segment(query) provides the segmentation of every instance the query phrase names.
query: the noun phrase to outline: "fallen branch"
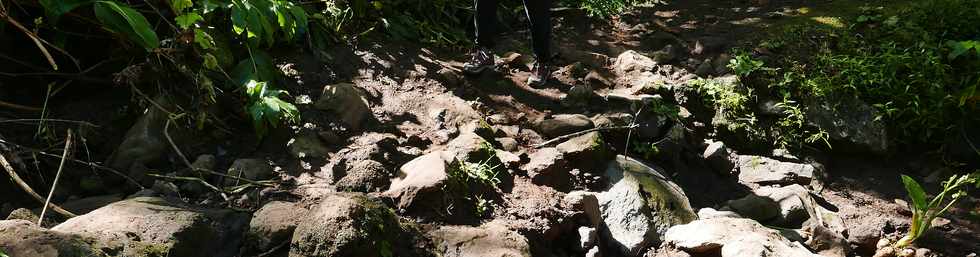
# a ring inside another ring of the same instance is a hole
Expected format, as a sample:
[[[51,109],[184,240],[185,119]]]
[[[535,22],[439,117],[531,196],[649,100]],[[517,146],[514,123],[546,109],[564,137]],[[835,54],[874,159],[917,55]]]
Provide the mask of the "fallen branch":
[[[598,131],[614,130],[627,129],[632,129],[638,127],[637,125],[630,125],[626,126],[604,127],[590,129],[576,132],[557,137],[542,143],[534,145],[532,145],[532,148],[539,148],[545,146],[574,137],[586,134],[591,132]]]
[[[9,123],[32,122],[53,122],[72,123],[76,124],[83,125],[95,128],[99,128],[101,126],[95,124],[84,121],[67,120],[61,119],[55,119],[46,118],[42,119],[12,119],[0,120],[0,123]]]
[[[0,8],[0,17],[4,18],[7,22],[11,23],[14,27],[21,31],[29,37],[40,50],[54,70],[58,70],[58,66],[57,64],[47,49],[41,41],[39,37],[15,20],[8,15],[5,7]]]
[[[0,155],[0,166],[4,166],[3,167],[14,182],[19,185],[22,189],[30,195],[37,200],[41,202],[45,202],[45,199],[40,196],[23,181],[17,174],[13,168],[1,152]],[[66,210],[55,204],[50,204],[51,208],[55,211],[69,218],[78,216]]]
[[[194,177],[170,176],[150,173],[146,176],[169,179],[178,180],[193,181],[197,182],[214,191],[219,193],[226,202],[230,200],[227,195],[224,191],[217,187],[207,182],[200,178]]]
[[[119,176],[125,179],[129,182],[137,186],[141,189],[146,189],[141,184],[134,179],[128,176],[117,170],[97,164],[98,163],[84,161],[72,158],[68,158],[68,160],[78,164],[86,165],[87,166],[109,172]],[[60,156],[53,154],[49,153],[36,149],[31,148],[17,144],[13,143],[0,139],[0,144],[9,145],[29,151],[35,153],[37,153],[43,156],[58,158]]]
[[[33,112],[39,112],[43,109],[40,108],[27,106],[0,101],[0,107],[6,107],[8,108],[21,110]]]
[[[163,132],[165,137],[172,148],[177,154],[186,166],[193,171],[198,172],[206,172],[210,174],[219,176],[227,178],[231,178],[236,179],[240,181],[259,186],[267,187],[271,187],[274,185],[267,183],[263,183],[238,176],[221,173],[212,170],[194,167],[187,157],[181,152],[170,135],[168,131],[173,119],[168,119],[167,123],[165,124]]]
[[[59,180],[62,173],[65,162],[71,149],[73,134],[71,129],[68,129],[64,147],[60,163],[58,169],[47,198],[42,208],[37,224],[41,224],[45,216],[47,209],[50,204],[51,199],[56,189]]]

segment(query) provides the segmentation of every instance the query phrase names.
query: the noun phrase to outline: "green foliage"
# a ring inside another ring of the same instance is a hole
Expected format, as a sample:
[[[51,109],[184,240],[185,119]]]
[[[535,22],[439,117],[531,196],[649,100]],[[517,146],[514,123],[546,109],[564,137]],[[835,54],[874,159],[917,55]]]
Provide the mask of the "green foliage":
[[[876,7],[861,8],[857,17],[841,19],[849,24],[839,28],[819,25],[798,25],[790,27],[761,44],[782,55],[771,65],[780,69],[758,73],[754,63],[735,57],[730,65],[742,82],[757,90],[760,95],[781,99],[787,117],[777,122],[784,132],[775,134],[780,142],[826,142],[826,133],[805,126],[805,113],[798,110],[803,101],[826,101],[843,96],[854,96],[874,107],[879,116],[875,118],[888,125],[890,139],[904,145],[940,142],[968,114],[976,111],[975,103],[980,97],[976,90],[980,80],[980,54],[976,54],[976,36],[980,31],[980,6],[968,0],[926,0],[895,10]]]
[[[590,16],[602,18],[606,18],[620,14],[635,5],[648,4],[663,4],[666,2],[662,0],[564,0],[560,2],[567,6],[571,6],[581,8],[587,12]]]
[[[39,2],[44,9],[45,9],[46,15],[51,21],[56,22],[64,14],[69,12],[78,7],[89,4],[93,2],[92,0],[40,0]]]
[[[121,34],[126,38],[141,46],[148,51],[158,48],[160,44],[157,35],[152,29],[145,17],[137,11],[123,4],[112,1],[98,1],[94,3],[94,11],[96,16],[103,26],[110,30]]]
[[[299,118],[298,110],[295,106],[278,98],[278,97],[286,92],[281,90],[269,89],[266,82],[258,82],[254,80],[250,80],[246,85],[246,94],[248,97],[248,104],[247,109],[249,114],[252,119],[255,130],[259,135],[266,135],[269,126],[275,127],[285,121],[296,123]]]
[[[0,250],[0,257],[9,257],[1,248]]]
[[[942,184],[943,190],[929,201],[924,189],[915,180],[905,175],[900,176],[912,202],[911,207],[913,214],[911,226],[907,235],[894,244],[895,247],[899,249],[907,247],[921,236],[925,231],[929,229],[934,219],[944,213],[959,200],[966,196],[966,192],[965,187],[974,186],[980,189],[980,172],[976,172],[972,174],[960,175],[953,175]]]
[[[746,77],[750,75],[754,72],[764,68],[764,64],[762,61],[753,59],[752,57],[745,53],[737,53],[734,58],[731,59],[727,65],[727,67],[733,71],[737,77]]]

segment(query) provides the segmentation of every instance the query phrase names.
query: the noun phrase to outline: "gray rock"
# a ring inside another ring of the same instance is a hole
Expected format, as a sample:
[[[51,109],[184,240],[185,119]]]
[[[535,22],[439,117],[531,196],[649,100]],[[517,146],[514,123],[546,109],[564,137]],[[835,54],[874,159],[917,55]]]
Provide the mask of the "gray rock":
[[[717,173],[724,175],[730,175],[735,173],[736,162],[738,161],[738,156],[732,152],[725,146],[724,142],[718,141],[714,141],[708,145],[702,155],[708,162],[708,163]]]
[[[572,191],[565,195],[562,201],[563,205],[569,210],[579,211],[583,213],[587,218],[592,227],[598,228],[601,227],[603,221],[601,211],[599,205],[597,194],[593,192],[581,191]]]
[[[549,147],[540,149],[528,155],[529,161],[522,169],[526,171],[528,175],[535,184],[549,186],[555,188],[565,189],[571,187],[571,175],[564,155],[556,148]]]
[[[822,256],[829,257],[845,257],[850,256],[850,246],[846,239],[840,234],[822,225],[815,223],[808,223],[803,229],[808,236],[807,239],[804,243],[807,247]]]
[[[129,175],[138,181],[148,183],[153,181],[146,181],[145,174],[148,170],[144,168],[134,168],[134,166],[142,166],[150,162],[160,159],[169,150],[169,146],[163,133],[163,129],[169,117],[167,113],[155,107],[149,107],[145,112],[143,116],[128,130],[121,143],[109,158],[107,162],[109,166],[115,169],[129,172]],[[165,98],[157,97],[154,101],[164,105],[168,105]],[[173,130],[169,134],[174,135]],[[171,130],[175,127],[171,125]]]
[[[591,85],[586,84],[573,85],[567,92],[564,98],[561,99],[561,103],[566,106],[587,106],[592,98],[598,97]]]
[[[443,226],[428,233],[433,240],[437,254],[446,257],[531,257],[530,246],[527,239],[519,233],[510,230],[501,222],[490,222],[479,227],[457,226]]]
[[[319,159],[326,158],[329,151],[317,134],[306,132],[298,134],[292,139],[287,142],[287,146],[293,157],[302,159],[305,158],[312,158]]]
[[[742,218],[738,213],[730,211],[722,211],[716,210],[712,208],[702,208],[698,210],[697,214],[700,220],[701,219],[726,218]]]
[[[245,244],[246,252],[253,253],[262,253],[270,250],[282,243],[290,241],[295,229],[302,220],[305,219],[309,211],[299,204],[290,202],[274,201],[261,206],[263,207],[254,213],[250,222],[249,229],[246,235]]]
[[[226,210],[200,210],[188,208],[156,197],[137,197],[113,203],[84,215],[70,219],[51,229],[58,232],[76,234],[96,238],[100,243],[104,243],[121,252],[123,256],[138,256],[148,250],[158,251],[157,254],[168,254],[175,256],[204,257],[237,255],[243,231],[248,222],[248,215]]]
[[[653,59],[633,50],[629,50],[624,52],[617,57],[613,63],[611,68],[617,76],[616,84],[628,87],[642,87],[649,83],[653,82],[656,76],[654,72],[658,71],[657,62]]]
[[[21,257],[19,256],[42,257],[95,257],[110,256],[96,246],[93,238],[47,230],[32,223],[24,220],[2,220],[0,223],[0,251],[10,256]]]
[[[499,138],[494,139],[501,144],[501,149],[505,151],[512,152],[517,151],[518,149],[518,142],[514,138],[506,137],[503,137]]]
[[[208,170],[215,170],[216,162],[217,164],[216,157],[213,155],[207,154],[203,154],[198,156],[192,164],[195,169]]]
[[[372,160],[362,160],[356,162],[349,168],[344,177],[337,181],[335,185],[338,191],[363,192],[372,192],[383,191],[387,187],[392,175],[383,164]]]
[[[707,77],[713,74],[714,72],[714,68],[713,68],[711,59],[705,59],[703,62],[698,65],[694,73],[699,76],[702,77]]]
[[[811,218],[811,214],[815,214],[814,204],[808,190],[799,185],[792,185],[784,187],[762,187],[755,190],[753,194],[729,202],[730,207],[744,217],[753,219],[766,224],[779,225],[783,227],[794,228],[801,228],[803,223]]]
[[[345,83],[331,85],[325,86],[320,97],[315,103],[315,107],[319,109],[332,112],[335,115],[339,116],[341,120],[353,130],[358,131],[367,122],[374,121],[375,119],[367,101],[362,92],[353,84]]]
[[[598,131],[593,131],[570,139],[557,145],[556,149],[564,155],[564,159],[569,160],[573,167],[585,170],[591,170],[598,167],[607,161],[613,159],[613,153],[609,150],[607,145]]]
[[[255,181],[267,180],[273,178],[274,172],[270,164],[264,159],[237,159],[232,164],[227,171],[228,175]],[[224,181],[224,185],[239,185],[246,183],[242,181],[238,181],[238,179],[230,177],[226,177]]]
[[[752,219],[724,218],[717,218],[713,219],[699,220],[686,224],[672,227],[666,232],[665,239],[666,244],[691,253],[701,254],[710,253],[718,253],[723,257],[760,256],[813,257],[819,256],[812,253],[804,247],[785,238],[778,231],[767,228]]]
[[[444,207],[442,201],[444,194],[442,190],[448,179],[448,162],[444,158],[442,152],[433,152],[414,159],[400,167],[397,177],[392,179],[389,189],[383,193],[384,196],[395,199],[397,209],[402,210],[423,210],[440,209]]]
[[[777,185],[800,184],[805,185],[810,183],[814,176],[814,169],[813,165],[778,161],[770,158],[759,156],[740,155],[738,160],[739,172],[739,182],[761,185]]]
[[[809,100],[805,108],[808,123],[827,132],[833,142],[845,143],[848,147],[838,147],[834,149],[854,149],[866,151],[875,154],[885,154],[889,151],[887,127],[883,120],[876,119],[880,114],[872,107],[853,96],[851,97],[836,97],[831,99]]]
[[[690,206],[689,200],[680,187],[667,179],[656,168],[624,156],[617,156],[615,161],[610,161],[606,174],[612,186],[598,196],[604,222],[606,226],[603,232],[605,240],[626,256],[639,256],[645,248],[655,245],[661,241],[664,234],[671,226],[688,223],[698,218]]]
[[[584,115],[578,114],[561,114],[559,115],[555,115],[551,118],[540,121],[536,126],[542,134],[550,138],[552,138],[580,131],[594,128],[594,124],[589,118]]]
[[[484,162],[496,156],[494,145],[483,137],[474,132],[463,132],[451,141],[441,150],[447,154],[445,158],[449,161],[457,160],[475,163]],[[489,136],[493,136],[491,131]]]
[[[760,114],[772,116],[784,116],[787,109],[784,107],[779,105],[780,102],[773,100],[767,100],[761,101],[758,105],[758,109]]]
[[[36,223],[39,219],[39,213],[36,213],[29,209],[25,208],[17,208],[9,213],[5,220],[22,220],[27,221],[32,223]]]
[[[330,257],[353,256],[373,257],[392,256],[433,256],[424,250],[432,248],[421,238],[421,233],[409,225],[403,225],[392,211],[379,202],[375,201],[360,193],[336,193],[325,196],[321,203],[309,212],[308,216],[298,224],[292,238],[289,257]]]

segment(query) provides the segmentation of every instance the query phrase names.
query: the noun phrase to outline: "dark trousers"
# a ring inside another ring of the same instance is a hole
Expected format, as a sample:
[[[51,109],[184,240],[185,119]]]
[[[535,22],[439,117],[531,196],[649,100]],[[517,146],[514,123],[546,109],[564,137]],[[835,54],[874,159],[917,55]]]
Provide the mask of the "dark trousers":
[[[550,49],[551,19],[550,14],[551,0],[523,0],[527,16],[530,22],[532,47],[536,58],[541,61],[545,61],[551,57]],[[496,13],[498,4],[498,0],[475,0],[476,15],[474,20],[476,25],[476,45],[484,47],[493,48],[498,26],[497,25]]]

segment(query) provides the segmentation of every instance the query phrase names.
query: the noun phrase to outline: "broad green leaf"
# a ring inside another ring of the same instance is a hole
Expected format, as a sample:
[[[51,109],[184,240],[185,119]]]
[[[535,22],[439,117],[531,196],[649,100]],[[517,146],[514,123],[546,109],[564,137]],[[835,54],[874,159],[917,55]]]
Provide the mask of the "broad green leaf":
[[[184,10],[193,6],[193,2],[190,0],[170,0],[170,5],[173,11],[178,14],[183,13]]]
[[[204,61],[204,66],[206,69],[213,70],[219,70],[220,66],[219,65],[216,57],[210,53],[206,53],[203,57]]]
[[[69,12],[74,9],[84,5],[89,4],[93,2],[92,0],[40,0],[39,3],[44,9],[47,17],[51,20],[53,24],[56,24],[59,18],[64,14]]]
[[[128,39],[135,42],[149,51],[159,47],[159,40],[156,34],[143,15],[128,6],[112,1],[97,1],[94,6],[95,15],[100,20],[107,29],[123,35]]]
[[[214,39],[208,33],[203,30],[199,29],[194,29],[195,33],[195,37],[194,41],[203,49],[210,49],[214,47],[215,43]],[[214,57],[213,55],[212,58]]]
[[[272,59],[265,53],[256,49],[251,49],[252,54],[251,57],[241,61],[234,68],[231,75],[234,80],[240,85],[244,86],[248,84],[250,80],[263,81],[271,84],[278,80],[279,72],[272,63]]]
[[[231,8],[231,3],[227,0],[200,0],[199,3],[200,9],[202,14],[208,14],[220,8]]]
[[[913,203],[913,207],[918,211],[923,211],[927,210],[928,206],[925,192],[919,184],[915,180],[908,176],[902,175],[902,181],[906,188]]]
[[[175,18],[175,20],[177,24],[180,28],[185,30],[189,28],[197,22],[203,20],[203,17],[196,13],[190,12],[192,13],[187,13],[179,16]]]

